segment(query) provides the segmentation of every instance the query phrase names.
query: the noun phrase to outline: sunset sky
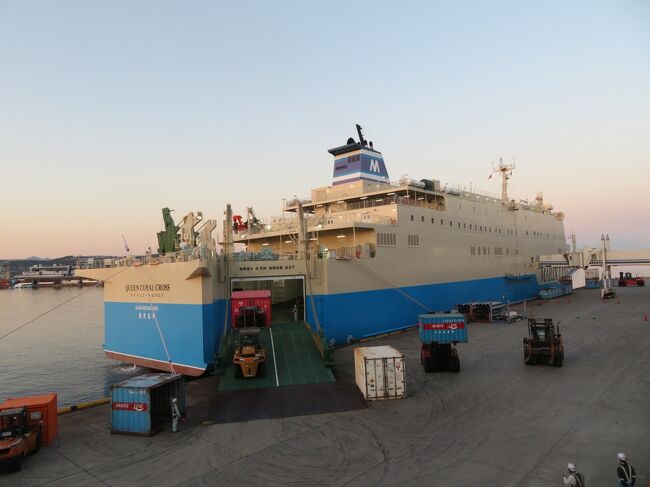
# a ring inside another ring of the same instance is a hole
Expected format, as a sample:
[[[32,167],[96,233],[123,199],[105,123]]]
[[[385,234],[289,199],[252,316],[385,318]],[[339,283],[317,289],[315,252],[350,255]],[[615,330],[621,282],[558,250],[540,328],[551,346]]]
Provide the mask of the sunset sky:
[[[494,162],[517,160],[510,187],[512,196],[532,199],[539,190],[556,209],[566,212],[565,233],[576,232],[579,244],[597,244],[601,233],[609,233],[614,248],[650,248],[650,3],[646,0],[546,2],[498,1],[355,2],[85,1],[0,1],[0,219],[0,258],[51,257],[73,254],[124,254],[122,233],[135,254],[156,246],[155,233],[162,228],[161,207],[172,207],[177,220],[191,209],[220,220],[229,201],[237,214],[252,205],[261,217],[281,214],[282,198],[308,196],[311,188],[331,184],[333,160],[327,149],[345,143],[358,122],[384,156],[391,177],[433,178],[499,193],[499,178],[488,179]]]

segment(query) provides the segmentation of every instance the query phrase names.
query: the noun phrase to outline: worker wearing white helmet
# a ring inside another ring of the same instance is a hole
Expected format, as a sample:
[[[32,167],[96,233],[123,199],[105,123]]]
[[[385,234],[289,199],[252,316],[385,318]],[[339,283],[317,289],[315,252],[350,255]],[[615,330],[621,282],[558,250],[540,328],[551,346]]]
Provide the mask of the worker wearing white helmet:
[[[576,466],[572,463],[567,464],[568,474],[569,475],[563,476],[564,484],[565,486],[578,487],[585,487],[585,480],[584,475],[578,472]]]
[[[173,397],[171,401],[172,417],[172,432],[174,433],[178,431],[178,422],[181,416],[181,414],[179,410],[177,402],[177,398]]]
[[[626,455],[623,453],[618,453],[617,457],[619,464],[617,468],[617,472],[619,483],[619,487],[631,487],[635,485],[636,477],[634,468],[628,463]]]

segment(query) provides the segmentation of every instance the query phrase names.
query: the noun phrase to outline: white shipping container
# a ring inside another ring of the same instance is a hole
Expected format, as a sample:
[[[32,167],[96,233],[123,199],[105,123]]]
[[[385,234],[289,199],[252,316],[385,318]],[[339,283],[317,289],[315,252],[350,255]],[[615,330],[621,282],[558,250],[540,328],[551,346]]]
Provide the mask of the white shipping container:
[[[391,346],[377,346],[375,347],[358,347],[354,349],[355,363],[355,376],[357,385],[366,400],[393,399],[406,397],[405,374],[405,359],[403,354]]]

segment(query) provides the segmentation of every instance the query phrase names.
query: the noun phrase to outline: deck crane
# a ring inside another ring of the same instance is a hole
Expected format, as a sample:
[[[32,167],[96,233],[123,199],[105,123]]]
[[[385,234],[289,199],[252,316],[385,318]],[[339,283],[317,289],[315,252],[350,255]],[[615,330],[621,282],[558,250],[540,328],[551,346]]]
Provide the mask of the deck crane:
[[[247,207],[247,227],[250,229],[254,229],[261,226],[262,224],[261,220],[257,218],[253,208],[251,207]]]

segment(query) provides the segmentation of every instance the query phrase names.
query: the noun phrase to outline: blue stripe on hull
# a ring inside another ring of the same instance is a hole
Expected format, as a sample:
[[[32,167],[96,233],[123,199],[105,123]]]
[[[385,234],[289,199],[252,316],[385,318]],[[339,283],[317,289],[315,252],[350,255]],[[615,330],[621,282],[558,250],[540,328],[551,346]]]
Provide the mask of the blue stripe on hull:
[[[182,304],[152,304],[157,308],[156,317],[172,362],[205,369],[214,363],[222,332],[225,303],[222,299],[209,304],[200,305]],[[105,349],[119,353],[168,362],[167,355],[158,328],[150,310],[139,310],[135,307],[150,307],[150,303],[105,302]]]
[[[418,315],[426,310],[393,288],[370,291],[314,296],[315,304],[322,327],[328,340],[335,345],[341,345],[351,338],[358,339],[415,325],[418,321]],[[402,292],[411,296],[426,306],[431,311],[451,310],[461,303],[487,301],[506,301],[515,302],[536,297],[539,289],[535,274],[522,279],[513,280],[502,277],[451,283],[436,284],[399,288]],[[308,305],[308,322],[314,326],[313,313]]]

